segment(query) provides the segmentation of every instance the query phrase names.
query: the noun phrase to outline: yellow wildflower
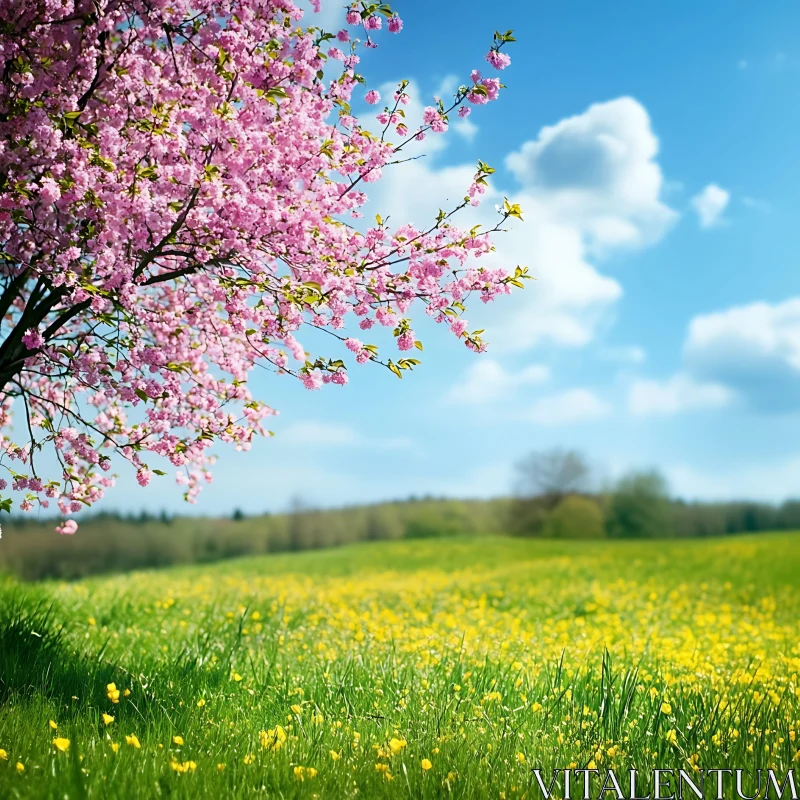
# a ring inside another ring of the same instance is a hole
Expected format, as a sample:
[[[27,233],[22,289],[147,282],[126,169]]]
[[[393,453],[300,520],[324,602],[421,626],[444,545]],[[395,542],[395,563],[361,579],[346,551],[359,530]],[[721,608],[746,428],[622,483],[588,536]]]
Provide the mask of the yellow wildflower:
[[[306,777],[310,778],[314,778],[318,773],[316,769],[312,767],[294,766],[293,771],[295,778],[301,781],[304,781]]]
[[[7,760],[8,756],[8,754],[6,750],[2,749],[0,749],[0,760]]]
[[[16,770],[20,775],[25,769],[23,763],[18,761],[16,764]]]
[[[114,720],[113,716],[106,713],[102,713],[102,719],[105,725],[107,726],[111,724]]]
[[[109,683],[107,686],[107,695],[109,699],[113,703],[117,704],[119,702],[120,692],[117,688],[115,683]]]
[[[49,727],[53,730],[57,730],[58,726],[56,722],[55,721],[51,719],[49,722]]]
[[[111,744],[110,742],[110,746],[113,752],[116,753],[118,752],[120,746],[119,743],[112,742]]]
[[[70,745],[70,740],[62,737],[59,737],[53,740],[53,744],[61,753],[65,752],[69,749]]]
[[[421,760],[421,766],[424,771],[429,771],[432,767],[432,763],[429,759],[425,758]]]
[[[302,713],[302,707],[299,705],[295,704],[291,706],[291,709],[294,714],[298,714],[298,715]]]
[[[335,761],[336,761],[340,760],[342,755],[341,751],[338,752],[333,750],[329,751],[331,759]]]
[[[661,707],[661,712],[666,715],[672,714],[672,707],[670,703],[666,701],[663,701]]]
[[[140,749],[141,745],[136,735],[132,734],[130,735],[126,735],[126,742],[130,745],[136,749]]]
[[[665,736],[665,740],[671,745],[677,745],[677,733],[675,729],[671,729],[666,732]]]
[[[201,698],[197,703],[197,708],[202,708],[206,703],[205,699]]]
[[[181,746],[184,744],[184,740],[181,736],[177,735],[172,737],[172,739],[173,743],[179,746]]]
[[[399,739],[395,737],[392,737],[389,742],[389,746],[391,750],[392,754],[396,755],[402,751],[406,746],[408,742],[404,739]]]
[[[196,762],[193,761],[179,762],[173,759],[170,764],[171,768],[175,771],[179,773],[184,773],[196,770],[197,766]]]
[[[526,762],[526,758],[523,752],[518,752],[516,756],[517,760],[520,764],[524,764]]]

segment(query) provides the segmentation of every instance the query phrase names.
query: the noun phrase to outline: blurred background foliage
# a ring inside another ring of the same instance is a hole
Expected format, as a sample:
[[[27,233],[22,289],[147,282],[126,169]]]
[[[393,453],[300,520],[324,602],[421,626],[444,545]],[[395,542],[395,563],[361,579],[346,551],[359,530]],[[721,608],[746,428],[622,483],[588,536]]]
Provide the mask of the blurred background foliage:
[[[800,529],[800,499],[777,505],[753,502],[687,502],[670,497],[666,482],[656,470],[632,472],[605,486],[579,452],[558,449],[533,453],[517,466],[517,478],[512,497],[488,500],[417,498],[374,505],[320,510],[296,498],[285,514],[247,516],[237,510],[228,518],[179,517],[143,512],[136,516],[103,513],[82,517],[76,536],[55,535],[53,519],[12,518],[4,523],[0,554],[0,570],[28,580],[80,578],[91,574],[207,562],[248,555],[325,548],[356,542],[480,535],[539,537],[551,539],[656,538],[725,536],[733,533]]]

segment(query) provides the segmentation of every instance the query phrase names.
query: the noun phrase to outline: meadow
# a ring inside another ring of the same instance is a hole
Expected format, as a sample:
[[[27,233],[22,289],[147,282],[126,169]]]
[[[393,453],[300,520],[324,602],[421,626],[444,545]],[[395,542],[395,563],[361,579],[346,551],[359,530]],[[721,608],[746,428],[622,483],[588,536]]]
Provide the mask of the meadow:
[[[393,797],[541,798],[531,768],[675,769],[792,767],[798,757],[800,721],[800,535],[781,533],[708,540],[591,542],[469,537],[355,544],[332,550],[264,556],[61,583],[27,584],[0,578],[0,798]]]

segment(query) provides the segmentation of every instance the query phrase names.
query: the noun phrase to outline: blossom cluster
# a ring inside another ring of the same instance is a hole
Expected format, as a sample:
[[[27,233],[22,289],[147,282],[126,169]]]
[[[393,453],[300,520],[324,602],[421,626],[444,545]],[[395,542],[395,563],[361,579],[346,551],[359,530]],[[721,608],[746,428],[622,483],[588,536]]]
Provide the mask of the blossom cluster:
[[[148,466],[149,453],[171,462],[191,502],[211,475],[210,447],[218,439],[246,451],[275,410],[250,394],[247,378],[256,365],[297,377],[309,389],[348,382],[342,359],[309,356],[297,336],[310,325],[351,343],[341,332],[353,316],[364,331],[376,325],[393,329],[400,352],[418,346],[409,315],[416,304],[478,352],[486,345],[466,328],[463,301],[474,292],[485,302],[520,285],[520,275],[488,263],[492,234],[516,209],[506,204],[494,229],[461,230],[451,222],[455,211],[479,201],[492,168],[480,164],[462,203],[425,226],[354,223],[368,198],[364,188],[396,165],[407,142],[447,130],[448,116],[498,98],[500,81],[472,72],[472,85],[459,88],[450,107],[426,108],[422,124],[410,131],[401,112],[409,97],[404,81],[379,119],[401,138],[395,142],[362,126],[350,103],[381,101],[375,89],[361,94],[364,78],[357,72],[361,48],[375,48],[378,31],[400,32],[404,23],[388,5],[360,2],[348,7],[347,27],[333,34],[302,24],[303,11],[287,0],[0,0],[0,54],[6,66],[0,85],[0,319],[0,457],[26,510],[54,501],[65,516],[95,503],[113,483],[112,461],[127,460],[143,487],[160,471]],[[419,362],[414,359],[383,360],[374,345],[348,346],[358,362],[377,361],[399,375]],[[46,447],[57,455],[61,474],[39,479],[35,458]],[[500,48],[513,37],[497,35],[486,60],[500,70],[510,62]],[[74,533],[75,521],[66,521],[59,532]]]

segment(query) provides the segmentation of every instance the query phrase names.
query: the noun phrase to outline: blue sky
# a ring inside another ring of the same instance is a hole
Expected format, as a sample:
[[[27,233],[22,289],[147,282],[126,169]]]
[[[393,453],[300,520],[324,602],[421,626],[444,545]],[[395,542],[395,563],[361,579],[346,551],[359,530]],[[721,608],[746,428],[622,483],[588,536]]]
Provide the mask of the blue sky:
[[[783,0],[762,4],[732,0],[594,3],[586,0],[431,3],[394,3],[406,23],[401,36],[387,37],[361,64],[371,89],[408,77],[423,106],[441,89],[467,81],[471,68],[482,68],[493,30],[514,29],[517,40],[503,78],[509,87],[498,102],[472,113],[471,124],[420,146],[425,159],[398,168],[372,190],[370,209],[400,221],[422,221],[464,193],[478,157],[496,167],[494,188],[523,204],[525,221],[497,240],[496,264],[526,264],[536,279],[521,295],[469,313],[470,327],[485,327],[490,350],[482,357],[471,354],[447,332],[422,319],[416,330],[425,343],[424,364],[402,381],[372,365],[350,367],[351,384],[310,393],[291,380],[262,373],[252,381],[259,397],[279,409],[272,439],[257,442],[248,454],[220,451],[215,479],[192,509],[169,477],[144,490],[124,479],[102,506],[211,514],[285,509],[293,495],[323,506],[419,495],[494,496],[511,490],[514,462],[530,450],[560,445],[583,449],[607,480],[632,467],[658,465],[680,496],[701,498],[746,497],[776,500],[800,493],[800,231],[797,222],[800,136],[800,5]],[[323,10],[325,24],[334,25],[340,10]],[[475,219],[488,220],[495,199]]]

